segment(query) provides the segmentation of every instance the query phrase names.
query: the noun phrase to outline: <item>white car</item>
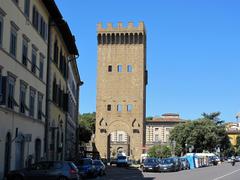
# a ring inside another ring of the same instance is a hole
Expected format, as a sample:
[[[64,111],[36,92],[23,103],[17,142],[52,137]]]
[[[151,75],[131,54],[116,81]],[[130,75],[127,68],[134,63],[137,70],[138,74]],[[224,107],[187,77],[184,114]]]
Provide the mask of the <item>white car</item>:
[[[230,156],[227,160],[228,163],[231,163],[233,161],[231,157]]]

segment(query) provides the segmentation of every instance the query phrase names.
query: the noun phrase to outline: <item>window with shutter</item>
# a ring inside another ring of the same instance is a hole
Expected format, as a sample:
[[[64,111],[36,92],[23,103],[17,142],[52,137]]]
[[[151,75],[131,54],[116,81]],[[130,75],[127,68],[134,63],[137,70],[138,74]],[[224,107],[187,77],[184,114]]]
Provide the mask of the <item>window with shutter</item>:
[[[35,49],[33,47],[32,52],[32,65],[31,70],[35,75],[36,71],[36,65],[37,57],[37,53]]]
[[[56,64],[57,66],[58,64],[58,52],[59,54],[58,50],[59,51],[58,47],[58,43],[57,40],[55,40],[54,45],[54,61]]]
[[[25,0],[24,7],[24,14],[28,17],[29,17],[30,11],[30,0]]]
[[[20,105],[19,110],[20,108],[20,113],[26,114],[25,113],[25,111],[29,108],[26,108],[26,88],[27,88],[25,84],[21,83],[20,86]]]
[[[3,18],[0,13],[0,47],[2,47],[3,37]]]
[[[63,106],[63,110],[67,112],[68,110],[68,94],[66,93],[63,94],[63,99],[64,103]]]
[[[27,66],[28,56],[28,44],[27,40],[23,38],[22,47],[22,61],[23,65]]]
[[[16,29],[12,27],[11,29],[10,38],[10,54],[14,56],[15,57],[16,57],[17,49],[17,30]]]
[[[42,114],[43,114],[42,110],[43,96],[41,93],[38,93],[38,119],[41,120],[42,118]]]
[[[56,87],[57,89],[56,84],[56,79],[54,78],[53,82],[52,95],[52,101],[56,103]]]
[[[35,97],[36,91],[34,89],[30,88],[30,99],[29,106],[30,110],[29,111],[29,115],[32,117],[34,117],[35,111],[34,112],[35,108]]]
[[[0,92],[1,90],[0,101],[1,106],[2,105],[6,105],[7,90],[7,77],[6,76],[2,76],[0,77],[1,79],[0,78],[1,84],[1,89]]]
[[[0,69],[0,105],[3,97],[2,90],[2,69]]]
[[[14,99],[15,83],[15,79],[13,77],[9,76],[8,79],[8,86],[7,91],[8,89],[7,104],[8,108],[9,108],[13,109],[16,104],[16,101]]]

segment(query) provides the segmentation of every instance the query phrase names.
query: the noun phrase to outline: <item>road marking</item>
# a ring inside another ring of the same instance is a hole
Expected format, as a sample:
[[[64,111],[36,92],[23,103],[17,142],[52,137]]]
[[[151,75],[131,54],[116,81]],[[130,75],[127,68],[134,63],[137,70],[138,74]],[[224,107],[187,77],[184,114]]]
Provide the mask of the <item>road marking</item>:
[[[230,175],[231,175],[239,171],[240,171],[240,169],[239,169],[237,170],[236,170],[230,173],[224,175],[216,178],[212,180],[218,180]]]

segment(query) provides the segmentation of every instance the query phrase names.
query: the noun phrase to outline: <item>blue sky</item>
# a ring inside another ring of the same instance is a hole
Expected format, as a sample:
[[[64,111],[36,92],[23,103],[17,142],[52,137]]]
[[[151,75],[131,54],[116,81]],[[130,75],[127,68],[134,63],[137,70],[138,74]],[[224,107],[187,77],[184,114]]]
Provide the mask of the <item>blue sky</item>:
[[[220,111],[222,119],[226,121],[236,121],[235,117],[237,112],[240,112],[240,0],[150,0],[146,1],[134,0],[123,0],[119,1],[109,0],[89,0],[85,1],[75,0],[55,0],[64,18],[68,22],[73,34],[76,36],[76,40],[80,55],[78,59],[78,65],[81,78],[84,82],[80,94],[80,113],[92,112],[96,110],[96,71],[97,57],[96,24],[99,22],[107,23],[112,21],[115,25],[119,20],[125,24],[129,21],[136,23],[144,20],[147,31],[147,67],[149,74],[147,89],[147,116],[158,116],[164,113],[169,112],[179,113],[182,118],[189,119],[195,119],[200,117],[203,112],[208,112]]]

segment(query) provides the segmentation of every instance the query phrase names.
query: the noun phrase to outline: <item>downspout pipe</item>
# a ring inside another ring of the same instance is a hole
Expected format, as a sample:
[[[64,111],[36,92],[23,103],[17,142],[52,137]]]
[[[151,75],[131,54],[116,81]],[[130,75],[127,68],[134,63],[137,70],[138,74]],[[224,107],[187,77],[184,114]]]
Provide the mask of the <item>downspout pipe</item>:
[[[51,57],[50,59],[51,54],[50,49],[51,51],[51,29],[52,19],[53,18],[49,17],[48,31],[47,54],[47,76],[46,93],[46,103],[45,107],[46,107],[45,113],[46,111],[45,126],[45,133],[44,148],[44,152],[46,156],[46,159],[49,160],[49,124],[50,120],[49,117],[50,111],[49,107],[50,95],[49,89],[51,80],[50,78],[51,72],[50,73],[51,67]]]

